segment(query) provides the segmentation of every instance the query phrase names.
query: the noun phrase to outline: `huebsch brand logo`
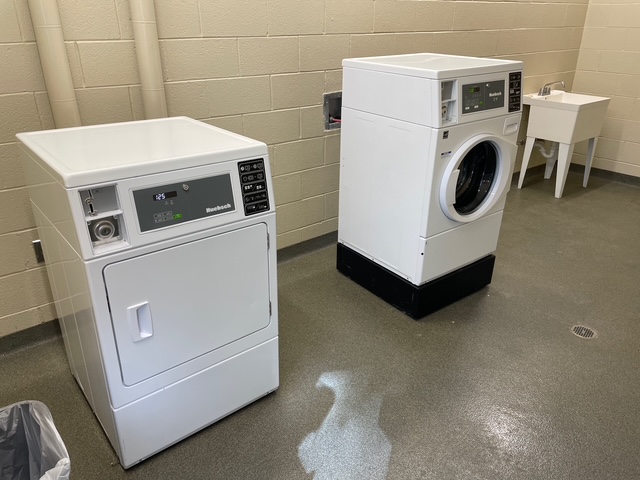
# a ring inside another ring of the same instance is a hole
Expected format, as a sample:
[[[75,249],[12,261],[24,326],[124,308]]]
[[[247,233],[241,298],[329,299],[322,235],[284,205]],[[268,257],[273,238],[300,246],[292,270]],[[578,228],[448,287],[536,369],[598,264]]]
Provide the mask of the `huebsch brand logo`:
[[[492,92],[494,93],[489,93],[489,97],[491,97],[502,96],[502,92]]]
[[[219,211],[228,209],[232,208],[231,204],[229,203],[228,203],[224,205],[220,205],[213,207],[207,207],[206,209],[206,213],[214,213]]]

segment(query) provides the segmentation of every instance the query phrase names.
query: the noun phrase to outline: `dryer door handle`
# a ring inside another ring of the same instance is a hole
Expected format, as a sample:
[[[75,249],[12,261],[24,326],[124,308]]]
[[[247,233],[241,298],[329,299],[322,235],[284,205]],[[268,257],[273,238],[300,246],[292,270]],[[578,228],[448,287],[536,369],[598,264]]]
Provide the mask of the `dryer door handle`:
[[[453,205],[456,200],[456,190],[458,178],[460,173],[460,169],[456,169],[452,171],[452,172],[448,180],[446,191],[446,201],[447,205]]]
[[[130,333],[133,342],[138,342],[152,336],[153,334],[153,326],[149,303],[144,301],[143,303],[128,307],[127,312]]]

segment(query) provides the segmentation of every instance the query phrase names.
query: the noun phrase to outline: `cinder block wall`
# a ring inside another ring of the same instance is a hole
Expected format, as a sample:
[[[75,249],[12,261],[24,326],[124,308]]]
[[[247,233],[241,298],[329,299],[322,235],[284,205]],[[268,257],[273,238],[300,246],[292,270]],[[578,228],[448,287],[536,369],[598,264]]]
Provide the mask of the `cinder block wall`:
[[[589,7],[575,78],[574,91],[610,97],[611,99],[602,133],[597,145],[594,163],[595,167],[640,177],[640,1],[620,2],[608,0],[598,0]],[[584,163],[586,152],[586,144],[576,146],[577,156]]]
[[[26,1],[0,1],[0,336],[56,318],[45,269],[37,264],[30,242],[37,238],[21,166],[18,161],[18,150],[15,143],[15,133],[53,127],[43,78]]]
[[[547,81],[564,80],[571,88],[587,11],[587,0],[563,1],[515,1],[279,0],[155,1],[169,114],[190,116],[269,143],[278,213],[279,249],[337,229],[339,132],[323,130],[322,94],[341,89],[341,59],[346,57],[427,52],[520,59],[525,62],[525,91],[534,91]],[[36,264],[29,243],[36,235],[13,136],[18,132],[53,128],[52,120],[26,0],[2,0],[0,4],[0,206],[0,336],[55,318],[44,269]],[[67,49],[83,125],[143,119],[143,113],[128,2],[124,0],[58,0]]]

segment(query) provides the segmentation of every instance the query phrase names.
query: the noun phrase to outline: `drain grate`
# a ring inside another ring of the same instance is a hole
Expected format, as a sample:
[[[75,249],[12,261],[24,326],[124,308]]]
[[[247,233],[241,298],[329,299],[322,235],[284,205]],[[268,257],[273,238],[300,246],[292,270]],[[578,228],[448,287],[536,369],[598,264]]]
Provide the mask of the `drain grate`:
[[[593,338],[597,335],[596,331],[588,327],[580,325],[576,325],[572,327],[571,331],[577,336],[582,338],[589,339]]]

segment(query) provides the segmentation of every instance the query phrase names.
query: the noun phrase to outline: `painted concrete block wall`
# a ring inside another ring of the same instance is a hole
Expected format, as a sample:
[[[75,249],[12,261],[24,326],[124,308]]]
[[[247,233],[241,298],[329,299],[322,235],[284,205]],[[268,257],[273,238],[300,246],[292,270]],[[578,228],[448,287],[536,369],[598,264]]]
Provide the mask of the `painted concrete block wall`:
[[[623,2],[606,0],[592,0],[587,15],[574,84],[574,91],[610,97],[611,99],[601,137],[598,142],[593,165],[599,168],[640,177],[640,1]],[[586,144],[576,145],[576,160],[584,163],[586,151]]]
[[[0,5],[0,336],[32,326],[56,317],[45,268],[37,264],[31,245],[37,234],[15,141],[15,134],[24,131],[53,128],[53,123],[33,32],[26,2],[2,1]]]
[[[519,1],[385,0],[185,0],[155,2],[169,115],[187,115],[269,143],[278,213],[279,249],[337,229],[340,132],[323,130],[322,93],[341,90],[341,60],[346,57],[425,52],[431,52],[517,59],[525,61],[525,92],[535,91],[546,81],[562,80],[572,85],[588,5],[587,0]],[[28,242],[36,236],[14,141],[15,132],[53,128],[26,0],[1,0],[0,9],[0,201],[3,206],[0,221],[0,336],[55,317],[43,268],[36,265]],[[82,122],[86,125],[143,119],[143,111],[128,0],[57,0]]]

